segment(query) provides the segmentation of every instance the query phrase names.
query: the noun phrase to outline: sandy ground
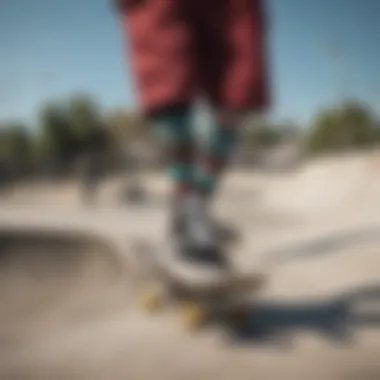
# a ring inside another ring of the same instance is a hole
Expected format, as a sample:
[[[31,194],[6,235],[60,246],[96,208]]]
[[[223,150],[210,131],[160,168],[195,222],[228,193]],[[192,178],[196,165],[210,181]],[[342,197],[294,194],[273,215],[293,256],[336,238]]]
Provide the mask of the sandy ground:
[[[231,221],[243,234],[243,243],[232,253],[237,261],[246,268],[260,268],[268,273],[268,283],[253,308],[251,328],[241,336],[236,336],[228,326],[214,326],[195,333],[184,331],[176,314],[166,311],[153,316],[143,314],[137,307],[125,259],[107,246],[75,240],[15,237],[0,232],[0,379],[254,379],[380,379],[380,178],[378,169],[363,155],[313,163],[298,171],[286,174],[267,174],[235,172],[228,177],[216,207],[220,216]],[[84,225],[107,235],[111,239],[125,245],[125,255],[129,256],[128,243],[135,236],[161,237],[165,221],[165,203],[162,196],[167,184],[161,179],[148,177],[145,184],[153,191],[146,205],[119,205],[115,197],[119,184],[113,181],[104,185],[97,208],[88,209],[80,205],[75,187],[22,189],[1,200],[0,226],[37,226],[41,224],[64,225],[75,230]]]

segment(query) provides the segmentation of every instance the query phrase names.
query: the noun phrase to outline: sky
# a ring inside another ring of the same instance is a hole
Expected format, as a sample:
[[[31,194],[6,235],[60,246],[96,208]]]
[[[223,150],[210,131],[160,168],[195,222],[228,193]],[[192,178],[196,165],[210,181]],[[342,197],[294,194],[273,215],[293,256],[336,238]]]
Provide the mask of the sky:
[[[137,107],[138,101],[128,62],[128,54],[118,21],[110,6],[110,0],[0,0],[0,121],[18,119],[27,121],[36,120],[39,106],[49,98],[59,99],[78,92],[91,94],[104,109],[116,107]],[[274,118],[293,120],[302,124],[307,123],[319,108],[341,99],[342,95],[357,98],[380,108],[380,52],[378,39],[380,35],[380,0],[267,0],[267,7],[270,28],[268,43],[273,102],[271,113]]]

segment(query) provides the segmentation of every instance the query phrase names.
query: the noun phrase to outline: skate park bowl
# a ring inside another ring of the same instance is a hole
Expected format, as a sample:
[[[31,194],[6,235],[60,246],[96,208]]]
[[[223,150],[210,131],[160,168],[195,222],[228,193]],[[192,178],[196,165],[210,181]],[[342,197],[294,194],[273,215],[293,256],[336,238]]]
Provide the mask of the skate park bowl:
[[[175,312],[148,315],[136,309],[131,292],[129,271],[123,251],[115,240],[119,236],[128,241],[128,236],[160,236],[164,221],[161,208],[121,208],[113,195],[113,204],[105,196],[103,204],[96,209],[79,208],[67,187],[35,191],[32,198],[30,188],[3,201],[0,215],[0,379],[48,380],[53,379],[182,379],[279,379],[379,379],[380,321],[380,212],[380,185],[378,169],[369,164],[368,157],[359,156],[314,161],[292,174],[253,175],[242,172],[230,173],[221,201],[221,215],[234,222],[244,236],[244,242],[234,254],[245,264],[253,266],[262,256],[270,262],[269,280],[263,295],[254,305],[254,329],[243,344],[225,344],[220,329],[207,328],[194,335],[184,331]],[[153,189],[156,181],[159,195],[166,193],[162,178],[150,178]],[[291,223],[278,215],[296,215]],[[251,198],[256,191],[260,201]],[[267,215],[277,220],[267,222]]]
[[[54,332],[95,320],[105,313],[109,314],[128,307],[128,278],[125,274],[125,268],[120,259],[114,252],[115,248],[104,239],[85,233],[74,233],[66,229],[52,230],[2,227],[0,231],[0,357],[5,357],[11,348],[21,347],[34,338],[40,339]]]

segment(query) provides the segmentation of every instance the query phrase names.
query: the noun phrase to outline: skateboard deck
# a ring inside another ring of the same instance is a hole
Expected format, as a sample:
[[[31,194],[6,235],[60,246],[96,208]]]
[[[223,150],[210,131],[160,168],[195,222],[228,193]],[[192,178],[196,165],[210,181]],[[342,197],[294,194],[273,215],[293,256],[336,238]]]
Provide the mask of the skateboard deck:
[[[144,310],[154,309],[159,305],[168,301],[172,304],[180,305],[181,314],[186,327],[195,328],[203,324],[206,320],[215,319],[225,316],[238,316],[240,323],[245,319],[241,316],[247,314],[252,302],[252,296],[262,287],[264,278],[263,273],[243,273],[232,267],[223,270],[194,266],[180,262],[174,259],[166,247],[141,241],[136,243],[135,248],[136,255],[143,261],[142,268],[149,272],[144,278],[141,288],[140,297]]]

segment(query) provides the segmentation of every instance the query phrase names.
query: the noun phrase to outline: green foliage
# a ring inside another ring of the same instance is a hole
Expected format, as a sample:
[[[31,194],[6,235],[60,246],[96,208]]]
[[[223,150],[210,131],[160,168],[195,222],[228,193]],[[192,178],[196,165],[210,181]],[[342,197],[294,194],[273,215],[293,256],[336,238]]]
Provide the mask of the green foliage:
[[[99,106],[90,96],[82,95],[77,95],[66,100],[54,103],[50,102],[44,104],[39,115],[37,129],[34,134],[29,133],[32,129],[17,123],[10,123],[0,126],[0,164],[13,168],[24,168],[36,161],[53,165],[72,161],[77,159],[83,152],[94,151],[98,152],[106,147],[113,153],[123,151],[137,143],[142,141],[149,144],[151,137],[148,126],[139,115],[123,109],[115,110],[105,115],[101,115]],[[336,107],[324,109],[317,113],[309,128],[305,128],[306,136],[306,148],[312,154],[343,151],[349,149],[364,148],[380,142],[380,122],[370,108],[358,102],[351,101]],[[292,139],[301,137],[300,131],[291,123],[274,123],[267,120],[258,120],[252,119],[244,130],[242,138],[243,148],[253,152],[262,148],[270,148],[290,137]]]
[[[315,154],[330,152],[343,151],[349,149],[361,148],[373,145],[377,138],[378,129],[375,117],[370,108],[364,106],[363,104],[355,102],[347,102],[340,107],[321,110],[316,116],[312,123],[308,137],[308,149],[310,153]]]
[[[107,135],[98,111],[99,107],[95,103],[90,97],[81,95],[70,98],[67,102],[63,102],[56,104],[52,103],[48,103],[44,105],[40,113],[39,124],[39,133],[33,145],[33,149],[36,156],[40,158],[45,157],[56,162],[67,162],[72,160],[83,152],[96,149],[102,149],[107,141]]]
[[[374,128],[374,135],[375,143],[379,144],[380,142],[380,122],[376,122],[376,124]]]
[[[68,108],[69,120],[72,136],[80,150],[89,148],[97,139],[100,133],[101,126],[100,117],[98,113],[99,108],[89,96],[81,95],[80,96],[76,96],[70,99]]]
[[[28,159],[30,152],[31,138],[27,130],[23,125],[17,124],[9,124],[11,125],[2,126],[0,130],[0,158],[3,160],[24,159]]]
[[[27,172],[32,166],[31,136],[28,132],[27,128],[20,124],[11,123],[0,127],[0,164],[3,168],[6,167],[13,176],[20,175]]]
[[[75,151],[76,148],[75,139],[71,125],[69,115],[66,109],[60,105],[49,103],[42,108],[39,119],[40,133],[38,139],[39,141],[37,145],[40,150],[40,154],[54,161],[65,161],[69,159]]]

